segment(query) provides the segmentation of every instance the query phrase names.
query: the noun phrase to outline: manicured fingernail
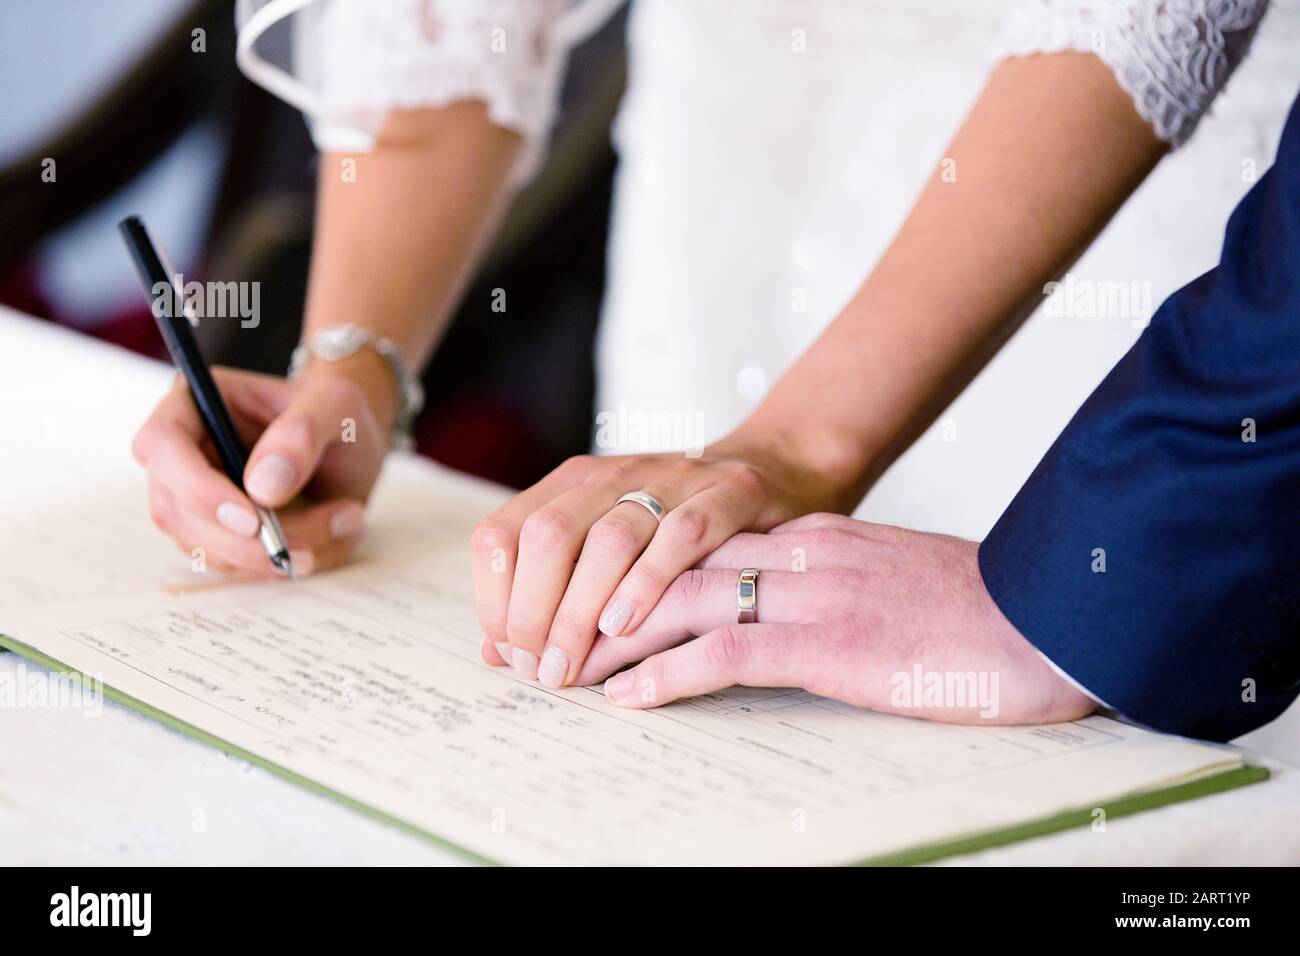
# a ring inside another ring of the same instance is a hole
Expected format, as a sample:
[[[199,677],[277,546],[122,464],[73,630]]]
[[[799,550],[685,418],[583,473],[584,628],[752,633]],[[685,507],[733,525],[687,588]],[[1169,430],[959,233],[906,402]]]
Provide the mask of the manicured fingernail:
[[[626,697],[633,689],[635,679],[632,671],[624,671],[609,678],[604,685],[604,691],[609,701],[617,703],[622,698]]]
[[[248,477],[245,487],[254,498],[264,502],[281,500],[288,492],[292,486],[295,472],[290,462],[280,455],[271,454],[262,458],[254,467]]]
[[[538,673],[540,682],[547,687],[557,688],[563,685],[568,669],[568,661],[563,651],[557,646],[553,646],[547,648],[543,655]]]
[[[306,577],[312,573],[314,566],[314,557],[311,551],[301,550],[294,550],[290,552],[290,560],[293,567],[294,575],[298,578]]]
[[[364,514],[360,504],[350,503],[337,511],[330,520],[330,531],[333,538],[341,540],[357,537],[361,534],[364,528]]]
[[[524,679],[533,680],[537,679],[539,662],[538,656],[532,652],[517,647],[513,649],[512,666]]]
[[[615,637],[620,635],[632,616],[633,606],[630,600],[624,597],[618,597],[607,606],[598,623],[599,631],[608,636]]]
[[[497,652],[507,667],[511,666],[512,657],[511,646],[506,642],[498,642],[493,644]]]
[[[257,534],[260,527],[260,522],[256,514],[248,508],[233,502],[225,502],[219,506],[216,512],[216,520],[223,526],[236,534],[246,537],[251,537]]]

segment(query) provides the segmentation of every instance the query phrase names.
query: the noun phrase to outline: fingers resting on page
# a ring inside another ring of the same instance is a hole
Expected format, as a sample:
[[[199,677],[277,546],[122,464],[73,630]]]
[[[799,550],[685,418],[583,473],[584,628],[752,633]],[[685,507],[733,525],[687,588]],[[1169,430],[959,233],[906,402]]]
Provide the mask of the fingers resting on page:
[[[982,584],[974,542],[858,521],[840,515],[812,514],[778,526],[767,533],[738,533],[727,537],[678,575],[622,628],[601,629],[582,650],[581,662],[563,682],[582,686],[604,682],[607,699],[620,707],[647,708],[732,687],[796,688],[861,707],[952,722],[1020,723],[1072,719],[1091,712],[1096,704],[1053,671],[998,610]],[[741,568],[759,570],[757,623],[737,623],[737,582]]]

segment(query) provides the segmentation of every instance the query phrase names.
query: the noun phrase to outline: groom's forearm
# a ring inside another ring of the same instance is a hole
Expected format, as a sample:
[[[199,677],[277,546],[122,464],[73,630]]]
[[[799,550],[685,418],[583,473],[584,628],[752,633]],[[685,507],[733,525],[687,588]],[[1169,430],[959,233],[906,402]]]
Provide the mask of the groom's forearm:
[[[987,592],[1018,632],[1106,704],[1138,723],[1189,736],[1230,741],[1286,712],[1300,692],[1300,518],[1293,503],[1300,499],[1300,257],[1300,102],[1296,98],[1274,163],[1236,207],[1225,230],[1220,264],[1172,294],[1156,311],[1147,329],[1078,411],[981,545],[978,561]]]
[[[1008,60],[998,67],[890,247],[850,303],[780,381],[741,431],[756,435],[779,435],[796,456],[835,483],[834,508],[851,509],[874,481],[960,391],[1041,300],[1043,286],[1075,260],[1160,158],[1166,147],[1137,112],[1107,66],[1090,54],[1070,53]]]

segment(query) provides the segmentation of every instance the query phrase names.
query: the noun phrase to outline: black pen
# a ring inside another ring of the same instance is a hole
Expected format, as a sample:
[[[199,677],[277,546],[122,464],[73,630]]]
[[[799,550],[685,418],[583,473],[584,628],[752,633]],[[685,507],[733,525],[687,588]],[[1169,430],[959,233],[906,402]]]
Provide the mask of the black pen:
[[[176,272],[144,223],[137,216],[130,216],[118,224],[137,268],[161,333],[176,368],[185,379],[192,397],[227,475],[243,491],[243,474],[246,464],[246,453],[211,373],[200,353],[183,306],[183,289],[177,287]],[[293,580],[294,574],[283,532],[274,512],[253,502],[260,521],[259,537],[273,565]]]

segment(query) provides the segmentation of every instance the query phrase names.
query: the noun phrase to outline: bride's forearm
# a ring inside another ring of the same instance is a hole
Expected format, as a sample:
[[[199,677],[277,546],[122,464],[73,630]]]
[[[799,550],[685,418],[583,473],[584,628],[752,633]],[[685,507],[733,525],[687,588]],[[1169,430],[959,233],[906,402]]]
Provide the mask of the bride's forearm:
[[[317,215],[303,336],[325,327],[352,322],[396,342],[414,369],[422,366],[439,340],[476,259],[505,205],[508,178],[521,145],[517,135],[491,123],[482,104],[467,102],[440,109],[393,112],[382,128],[373,151],[358,154],[322,153]],[[370,349],[340,363],[312,363],[307,374],[343,374],[361,385],[381,421],[391,420],[395,396],[390,370]]]
[[[1042,299],[1043,284],[1062,272],[1086,247],[1166,150],[1102,62],[1089,54],[1062,54],[1009,60],[998,67],[888,250],[850,303],[776,385],[759,408],[729,441],[778,440],[827,486],[825,506],[850,510],[874,481],[956,395]]]

